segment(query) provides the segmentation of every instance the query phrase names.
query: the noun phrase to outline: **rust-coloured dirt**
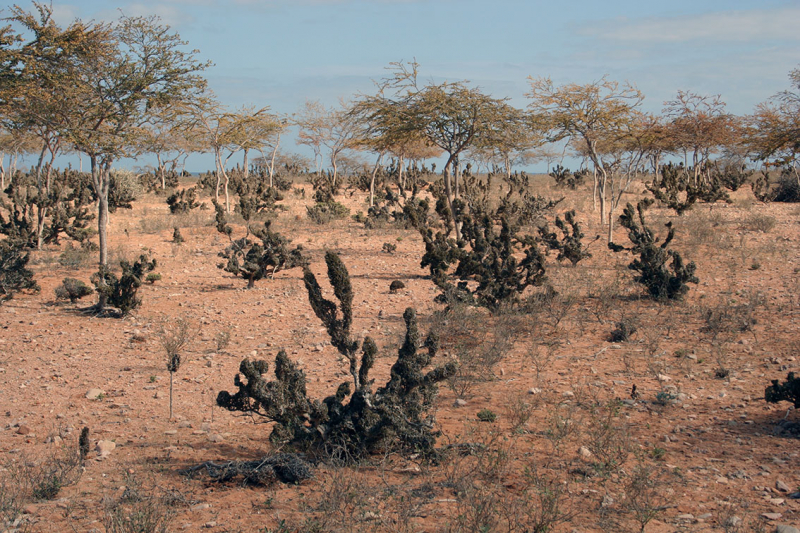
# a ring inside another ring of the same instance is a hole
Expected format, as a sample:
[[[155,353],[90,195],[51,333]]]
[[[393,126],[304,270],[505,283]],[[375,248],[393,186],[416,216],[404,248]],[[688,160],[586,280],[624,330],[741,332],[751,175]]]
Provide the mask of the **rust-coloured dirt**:
[[[451,388],[440,386],[437,417],[442,433],[441,444],[482,442],[503,453],[494,457],[491,472],[469,473],[469,459],[452,459],[436,466],[391,455],[376,458],[358,468],[319,467],[316,477],[297,486],[245,487],[184,478],[178,470],[208,460],[250,459],[269,453],[269,427],[213,406],[217,392],[231,389],[241,358],[257,356],[271,361],[282,346],[306,371],[311,397],[324,398],[346,378],[346,370],[308,304],[299,269],[284,271],[246,291],[246,282],[217,268],[218,254],[228,240],[213,227],[213,209],[180,220],[185,244],[171,244],[173,221],[162,196],[148,196],[111,216],[109,234],[112,257],[132,257],[146,247],[157,260],[161,281],[142,287],[143,306],[125,319],[93,318],[54,298],[53,288],[66,276],[88,281],[94,266],[89,262],[77,270],[61,267],[56,249],[33,253],[39,294],[20,294],[0,307],[0,418],[0,446],[4,463],[41,461],[59,433],[65,445],[74,446],[82,426],[91,428],[92,449],[80,481],[62,489],[56,500],[28,503],[22,521],[35,531],[103,531],[104,510],[136,476],[144,485],[180,491],[170,530],[277,531],[283,518],[286,532],[322,523],[320,531],[472,531],[471,514],[482,494],[498,498],[495,509],[507,509],[513,496],[524,493],[526,465],[564,490],[562,510],[570,515],[555,531],[637,530],[629,507],[623,507],[625,481],[639,464],[651,465],[663,503],[646,532],[701,531],[750,531],[757,524],[772,532],[777,524],[800,526],[800,501],[789,496],[800,489],[799,413],[787,413],[788,404],[767,405],[762,398],[768,382],[800,369],[800,208],[793,204],[757,204],[748,190],[740,190],[731,204],[699,205],[682,217],[653,208],[652,221],[674,220],[678,229],[674,246],[698,265],[699,280],[682,303],[662,304],[641,298],[626,266],[631,256],[607,251],[602,238],[590,246],[594,256],[574,268],[549,260],[549,277],[562,298],[550,308],[497,329],[499,320],[483,316],[478,340],[515,333],[513,345],[494,368],[494,379],[476,383],[460,407]],[[324,250],[338,251],[350,271],[355,291],[355,333],[372,335],[384,349],[374,372],[378,385],[385,380],[402,334],[402,310],[414,306],[425,325],[435,310],[435,288],[419,264],[424,245],[414,230],[390,229],[366,230],[351,219],[317,227],[305,218],[305,202],[290,193],[273,228],[307,249],[319,279],[324,280]],[[200,329],[175,380],[175,420],[168,420],[169,382],[165,354],[156,335],[158,321],[181,316],[190,319]],[[608,413],[607,402],[616,399],[608,420],[629,449],[621,465],[604,475],[597,472],[597,455],[579,451],[598,443],[590,434]],[[748,303],[756,323],[745,330],[707,330],[706,309],[723,310]],[[558,211],[576,206],[588,240],[604,232],[592,208],[589,191],[571,192]],[[635,319],[639,329],[630,341],[613,343],[606,338],[621,319]],[[531,419],[517,431],[511,431],[512,403],[518,400],[535,406]],[[93,449],[98,440],[114,441],[116,448],[103,459]],[[485,407],[500,415],[494,423],[479,422],[476,414]],[[353,211],[365,210],[361,193],[343,200]],[[218,351],[213,338],[229,330],[231,344]],[[470,477],[468,492],[454,490],[453,479]],[[772,217],[776,225],[761,232],[756,217]],[[406,288],[390,295],[391,281],[402,280]],[[381,252],[384,241],[398,245],[395,254]],[[105,392],[98,400],[85,398],[93,387]],[[552,435],[566,423],[569,429],[561,441]],[[489,530],[508,530],[501,517]],[[608,515],[622,522],[614,526],[602,521]],[[625,231],[619,228],[615,240],[626,243]],[[562,194],[542,184],[544,195]],[[722,367],[730,372],[725,378],[715,376]]]

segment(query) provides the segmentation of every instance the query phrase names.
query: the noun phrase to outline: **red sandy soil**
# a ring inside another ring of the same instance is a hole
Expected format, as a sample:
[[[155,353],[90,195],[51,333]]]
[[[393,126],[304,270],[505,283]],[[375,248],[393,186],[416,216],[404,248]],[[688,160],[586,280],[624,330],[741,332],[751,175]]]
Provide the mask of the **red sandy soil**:
[[[775,486],[779,481],[793,492],[800,490],[800,445],[789,424],[778,425],[790,405],[767,405],[763,399],[765,385],[800,369],[800,211],[795,204],[757,204],[744,189],[734,194],[734,204],[699,205],[681,218],[665,210],[651,209],[653,222],[676,221],[675,247],[698,265],[699,282],[681,303],[663,304],[644,299],[626,267],[631,255],[610,253],[601,239],[590,246],[594,256],[573,268],[549,259],[549,278],[567,304],[566,316],[556,325],[558,309],[516,319],[517,337],[493,369],[494,379],[477,383],[459,407],[453,390],[442,384],[437,402],[442,443],[487,442],[498,454],[494,473],[481,472],[472,485],[477,493],[512,498],[524,485],[524,468],[536,466],[565,490],[562,510],[575,514],[554,531],[600,531],[604,496],[609,509],[621,509],[626,480],[639,459],[660,472],[655,493],[665,501],[646,532],[719,531],[733,514],[742,519],[741,532],[760,524],[769,532],[778,524],[800,526],[800,503]],[[61,444],[73,447],[82,426],[90,427],[93,450],[78,482],[62,489],[55,500],[27,503],[22,524],[34,531],[104,531],[104,511],[136,478],[147,487],[177,490],[170,530],[267,531],[285,518],[288,532],[321,516],[329,520],[321,531],[449,531],[470,531],[466,509],[477,505],[452,488],[451,478],[470,475],[456,459],[438,466],[389,454],[353,468],[319,467],[314,478],[296,486],[245,487],[184,478],[178,470],[208,460],[252,459],[270,453],[269,426],[213,406],[217,392],[230,389],[242,357],[273,358],[282,346],[306,372],[310,397],[327,397],[347,378],[346,369],[309,306],[299,269],[285,270],[245,291],[246,282],[216,268],[227,239],[214,230],[212,209],[179,220],[185,244],[171,244],[173,220],[162,197],[150,195],[111,216],[109,235],[112,257],[134,257],[147,248],[157,260],[161,280],[140,290],[143,306],[125,319],[86,317],[72,305],[55,301],[53,289],[67,276],[89,281],[91,261],[75,271],[59,265],[57,248],[32,254],[40,293],[19,295],[0,307],[0,418],[0,445],[4,464],[39,463]],[[350,272],[355,292],[355,334],[375,337],[382,351],[374,372],[377,385],[385,380],[403,333],[402,312],[409,306],[416,308],[424,326],[439,306],[432,301],[437,292],[419,263],[424,246],[415,231],[391,228],[368,231],[351,219],[317,227],[305,217],[306,202],[287,192],[286,206],[272,227],[306,249],[318,278],[325,287],[324,250],[338,251]],[[611,423],[631,448],[622,465],[605,477],[593,473],[594,455],[581,454],[611,399],[629,400],[612,408]],[[160,320],[186,316],[199,330],[175,379],[175,420],[168,419],[169,374],[157,331]],[[752,331],[705,332],[704,312],[754,301]],[[592,210],[589,192],[570,193],[557,212],[576,206],[588,240],[604,232]],[[635,318],[639,329],[630,341],[613,343],[606,340],[616,321]],[[512,403],[517,400],[534,405],[532,417],[517,431],[511,431]],[[503,334],[498,320],[485,315],[475,341]],[[557,415],[569,420],[570,433],[558,443],[547,435],[558,426]],[[112,440],[117,446],[107,457],[98,457],[93,443]],[[623,523],[605,530],[638,530],[628,513],[618,513]],[[476,413],[486,407],[499,415],[495,423],[478,422]],[[365,210],[363,194],[343,200],[353,211]],[[231,344],[217,352],[214,336],[230,331]],[[758,232],[755,217],[772,217],[775,227]],[[414,501],[415,508],[403,514],[398,493]],[[406,284],[403,290],[390,295],[389,283],[397,278]],[[384,241],[398,245],[394,254],[381,252]],[[86,399],[93,387],[105,392],[98,400]],[[721,366],[731,371],[725,379],[714,376]],[[786,421],[799,424],[800,415],[791,411]],[[542,184],[543,195],[563,194]],[[623,228],[617,229],[616,241],[627,242]],[[507,530],[502,519],[489,530]],[[658,392],[668,405],[655,402]],[[639,397],[630,399],[634,383]]]

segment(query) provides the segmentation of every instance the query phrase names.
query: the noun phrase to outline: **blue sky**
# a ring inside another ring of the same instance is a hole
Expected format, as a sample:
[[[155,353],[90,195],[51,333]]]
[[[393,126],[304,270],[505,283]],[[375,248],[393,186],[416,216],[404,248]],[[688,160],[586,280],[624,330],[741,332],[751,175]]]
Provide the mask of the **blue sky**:
[[[76,17],[86,20],[115,20],[121,11],[129,16],[157,14],[214,65],[206,73],[210,87],[224,104],[233,107],[244,105],[269,106],[276,112],[292,114],[308,99],[331,105],[354,94],[373,91],[372,80],[382,77],[389,62],[417,58],[422,81],[467,80],[496,97],[508,97],[518,107],[526,106],[527,76],[549,76],[557,83],[587,83],[608,75],[610,79],[633,82],[645,95],[644,110],[657,111],[681,89],[704,94],[721,94],[731,113],[745,114],[775,93],[788,88],[788,72],[800,64],[800,1],[673,0],[669,2],[615,1],[549,1],[497,0],[490,2],[474,0],[145,0],[112,4],[105,0],[74,0],[70,3],[52,2],[57,20],[64,25]],[[197,156],[189,166],[193,171],[212,166],[212,158]],[[288,151],[303,151],[291,142],[284,143]]]

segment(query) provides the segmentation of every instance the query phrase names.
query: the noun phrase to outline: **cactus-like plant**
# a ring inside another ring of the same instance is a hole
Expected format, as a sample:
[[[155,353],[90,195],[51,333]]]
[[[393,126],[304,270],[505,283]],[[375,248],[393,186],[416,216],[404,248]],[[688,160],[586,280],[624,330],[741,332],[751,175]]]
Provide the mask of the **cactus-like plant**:
[[[348,381],[342,382],[334,394],[321,401],[308,399],[305,374],[282,350],[276,355],[274,371],[275,380],[267,381],[263,376],[270,365],[265,361],[243,360],[234,382],[238,389],[237,393],[219,392],[217,404],[230,410],[258,414],[275,424],[269,439],[276,443],[282,443],[314,453],[329,454],[334,453],[345,458],[356,458],[396,444],[406,451],[432,452],[437,434],[433,429],[433,417],[429,413],[437,392],[437,383],[451,376],[456,371],[453,363],[425,372],[437,350],[437,339],[431,335],[421,344],[414,309],[405,310],[406,336],[386,385],[373,392],[369,374],[377,355],[377,345],[367,336],[361,343],[351,336],[353,292],[348,271],[336,253],[328,252],[326,256],[328,275],[338,304],[325,298],[314,274],[306,267],[304,281],[312,308],[327,330],[333,346],[348,359],[352,384]]]
[[[98,293],[104,296],[107,304],[118,309],[123,317],[141,305],[141,298],[136,294],[149,273],[157,267],[156,259],[151,259],[147,254],[143,254],[132,264],[126,260],[119,261],[123,272],[119,278],[107,266],[101,266],[100,271],[92,275],[91,280],[95,286]]]
[[[293,250],[289,248],[289,240],[271,229],[271,221],[267,220],[263,229],[253,231],[253,235],[262,241],[258,243],[246,237],[234,241],[218,255],[228,261],[218,264],[218,267],[237,276],[240,276],[248,281],[247,288],[252,288],[257,281],[267,276],[272,276],[280,270],[303,266],[307,263],[300,246],[296,246]]]
[[[23,254],[21,249],[22,247],[20,242],[11,242],[8,238],[0,242],[0,304],[12,297],[14,293],[24,289],[38,291],[39,287],[33,277],[33,272],[26,267],[30,257],[28,253]]]
[[[201,207],[201,203],[197,201],[197,186],[186,189],[183,189],[175,192],[166,199],[167,203],[172,214],[180,214],[187,213],[196,208]]]
[[[780,383],[779,380],[772,380],[772,384],[765,389],[765,400],[769,403],[777,403],[781,401],[788,401],[793,403],[794,407],[800,409],[800,377],[795,376],[794,372],[789,372],[784,383]]]
[[[730,203],[730,197],[726,191],[722,173],[717,169],[701,169],[701,175],[700,179],[693,178],[690,174],[694,169],[669,163],[660,167],[658,172],[652,183],[645,185],[650,193],[664,205],[674,210],[679,215],[690,209],[698,201],[713,203],[720,200]]]
[[[610,242],[611,249],[616,252],[627,250],[638,256],[627,267],[639,273],[633,279],[646,287],[648,293],[652,298],[667,300],[680,299],[689,290],[688,283],[698,283],[699,279],[695,276],[696,266],[694,262],[684,263],[679,253],[667,248],[674,237],[674,229],[671,222],[666,223],[668,233],[661,244],[651,229],[646,226],[644,213],[654,200],[648,199],[639,202],[635,211],[629,202],[620,217],[620,224],[627,229],[629,238],[633,245],[630,249]],[[667,265],[671,258],[671,264]]]
[[[534,235],[526,234],[522,229],[523,223],[528,223],[539,217],[544,210],[550,209],[558,203],[531,196],[527,191],[524,176],[507,181],[509,189],[497,207],[490,204],[491,184],[481,182],[474,178],[464,180],[464,199],[455,199],[452,204],[455,215],[451,217],[449,205],[440,191],[433,191],[437,197],[436,212],[445,225],[444,230],[434,231],[429,221],[427,200],[420,200],[407,203],[404,208],[409,220],[422,236],[426,250],[421,261],[421,268],[429,267],[433,281],[441,291],[436,301],[447,303],[459,302],[485,307],[495,312],[504,305],[516,303],[524,290],[530,286],[539,286],[545,282],[545,258]],[[460,227],[460,241],[450,236],[454,230],[452,220]]]
[[[558,251],[557,261],[569,260],[573,266],[582,260],[591,257],[591,254],[582,242],[584,235],[581,230],[580,225],[575,218],[575,211],[571,210],[565,213],[565,221],[557,216],[555,220],[555,225],[561,232],[563,236],[560,240],[556,232],[551,232],[548,225],[540,226],[539,231],[541,240],[551,250]]]

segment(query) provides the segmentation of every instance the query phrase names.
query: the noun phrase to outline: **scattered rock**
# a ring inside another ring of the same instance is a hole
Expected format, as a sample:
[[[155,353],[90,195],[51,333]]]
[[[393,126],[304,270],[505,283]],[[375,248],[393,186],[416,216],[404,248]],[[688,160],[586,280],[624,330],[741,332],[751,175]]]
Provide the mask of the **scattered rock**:
[[[201,503],[193,505],[189,509],[193,512],[201,511],[202,510],[208,509],[212,506],[211,505],[207,503]]]
[[[209,437],[210,442],[216,443],[223,442],[224,438],[219,434],[214,434]]]
[[[731,528],[737,528],[738,526],[742,524],[742,520],[740,517],[736,516],[731,516],[725,521],[724,526]]]
[[[463,399],[459,398],[455,400],[454,405],[456,407],[463,407],[467,405],[467,401]]]
[[[789,486],[780,479],[776,481],[775,487],[778,491],[786,493],[789,493],[791,490]]]
[[[29,435],[33,432],[32,431],[28,426],[24,425],[20,425],[17,430],[16,433],[22,435]]]
[[[593,454],[592,453],[587,447],[583,446],[582,445],[579,449],[579,455],[584,458],[591,458]]]
[[[775,531],[775,533],[800,533],[800,530],[795,527],[788,525],[777,525]]]
[[[99,440],[96,445],[96,449],[98,456],[102,457],[106,457],[110,455],[112,451],[116,448],[116,444],[114,441],[106,440]]]
[[[540,394],[542,391],[541,389],[534,387],[530,389],[529,389],[528,393],[532,395]]]
[[[766,519],[769,520],[777,520],[781,518],[782,517],[782,513],[762,513],[761,516]]]
[[[101,399],[104,395],[105,397],[105,393],[106,392],[101,389],[97,388],[92,388],[87,392],[85,397],[90,400],[96,400]]]

